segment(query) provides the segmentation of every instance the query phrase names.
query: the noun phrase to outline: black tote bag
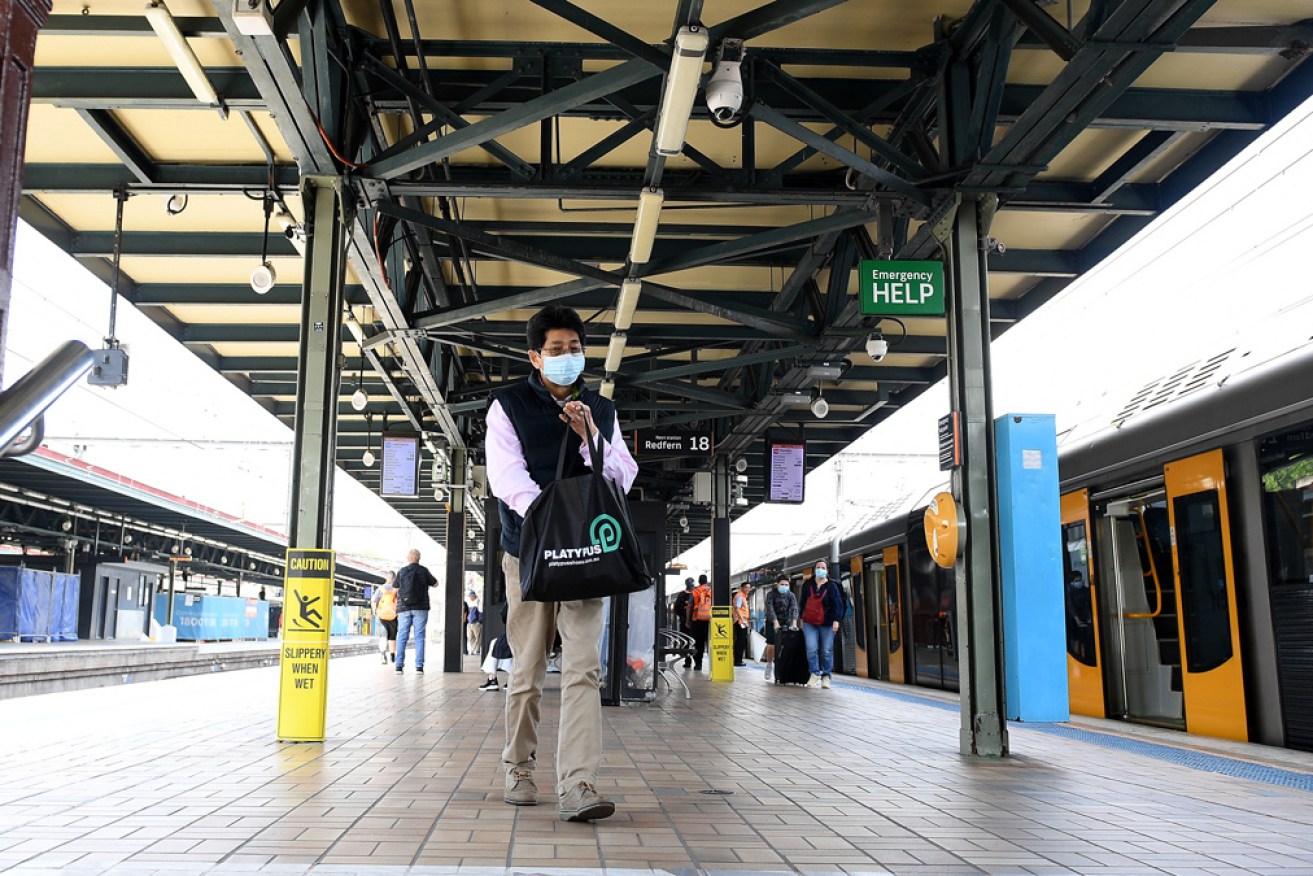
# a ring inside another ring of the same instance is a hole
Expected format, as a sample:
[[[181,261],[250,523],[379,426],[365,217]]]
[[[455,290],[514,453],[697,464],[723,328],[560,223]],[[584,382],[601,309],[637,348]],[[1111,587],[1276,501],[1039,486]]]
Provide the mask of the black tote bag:
[[[565,433],[560,449],[555,481],[547,486],[529,507],[522,526],[520,560],[522,597],[524,601],[560,602],[612,596],[644,590],[652,584],[630,520],[627,501],[619,486],[602,474],[601,437],[587,443],[592,463],[591,473],[562,479],[569,432]]]

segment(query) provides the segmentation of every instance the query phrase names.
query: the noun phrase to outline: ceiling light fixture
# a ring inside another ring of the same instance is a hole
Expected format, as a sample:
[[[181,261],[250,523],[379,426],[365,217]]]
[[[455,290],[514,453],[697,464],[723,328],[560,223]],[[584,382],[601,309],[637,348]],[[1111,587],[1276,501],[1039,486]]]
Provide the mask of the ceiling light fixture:
[[[823,419],[828,415],[830,407],[828,402],[826,401],[818,388],[817,395],[814,401],[812,401],[810,408],[814,416]]]
[[[656,153],[668,156],[680,154],[684,143],[687,126],[701,79],[703,63],[709,40],[706,29],[696,26],[681,27],[676,36],[670,70],[667,74],[656,134]]]
[[[363,369],[365,358],[363,353],[360,358],[360,365],[358,373],[358,381],[356,389],[351,397],[351,406],[356,412],[364,411],[368,404],[368,396],[363,387]]]
[[[806,392],[797,392],[791,391],[782,393],[780,397],[784,405],[792,407],[807,405],[811,402],[812,396]]]
[[[611,336],[605,360],[604,369],[607,374],[612,374],[618,371],[623,359],[628,336],[623,332],[616,332]]]
[[[624,281],[620,288],[620,293],[616,309],[615,322],[616,329],[626,331],[631,327],[633,318],[637,305],[641,289],[641,281],[631,278]]]
[[[365,416],[367,427],[366,448],[362,456],[362,462],[366,468],[373,467],[376,461],[376,457],[372,450],[372,412],[366,412]]]
[[[664,197],[662,190],[654,187],[647,187],[640,192],[639,203],[636,214],[629,257],[630,264],[646,264],[651,258]]]
[[[170,12],[162,2],[151,2],[144,8],[148,22],[163,44],[166,51],[197,99],[207,105],[221,107],[221,103],[196,55],[183,36]]]
[[[614,398],[615,383],[613,380],[605,379],[601,383],[599,389],[599,394],[608,399]]]

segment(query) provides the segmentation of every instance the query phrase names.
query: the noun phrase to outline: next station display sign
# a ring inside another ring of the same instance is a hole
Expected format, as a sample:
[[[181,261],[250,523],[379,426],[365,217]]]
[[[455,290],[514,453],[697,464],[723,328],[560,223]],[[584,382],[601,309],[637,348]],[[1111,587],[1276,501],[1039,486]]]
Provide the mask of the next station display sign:
[[[380,494],[385,497],[414,497],[418,495],[419,470],[420,457],[418,436],[412,435],[401,436],[385,434],[382,439],[382,473]]]
[[[859,267],[859,307],[862,315],[899,316],[911,315],[942,316],[945,312],[945,286],[943,264],[937,261],[896,261],[862,260]]]
[[[794,441],[779,439],[772,439],[767,442],[766,456],[767,502],[778,503],[802,503],[804,499],[806,444],[799,440]]]
[[[714,443],[710,432],[702,432],[640,429],[633,432],[633,446],[634,456],[647,458],[689,456],[710,457],[714,448]]]

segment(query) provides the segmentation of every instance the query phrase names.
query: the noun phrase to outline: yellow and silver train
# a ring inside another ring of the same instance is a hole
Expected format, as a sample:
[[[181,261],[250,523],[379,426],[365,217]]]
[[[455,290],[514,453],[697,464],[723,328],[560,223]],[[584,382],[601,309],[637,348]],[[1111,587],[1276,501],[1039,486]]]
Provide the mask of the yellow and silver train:
[[[1233,350],[1148,385],[1103,425],[1060,435],[1061,520],[1064,575],[1051,586],[1064,589],[1070,706],[1074,714],[1123,719],[1206,735],[1313,751],[1313,344],[1256,363],[1257,355]],[[924,542],[921,509],[847,537],[771,564],[799,577],[819,558],[838,559],[852,608],[842,645],[836,644],[836,666],[859,676],[956,690],[958,674],[955,574],[932,563]]]

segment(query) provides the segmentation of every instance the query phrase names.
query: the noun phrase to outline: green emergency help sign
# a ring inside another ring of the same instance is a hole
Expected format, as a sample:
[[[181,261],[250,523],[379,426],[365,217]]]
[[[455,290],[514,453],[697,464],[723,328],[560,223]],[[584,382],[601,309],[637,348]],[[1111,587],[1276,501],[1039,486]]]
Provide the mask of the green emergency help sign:
[[[865,315],[943,315],[945,311],[945,288],[943,264],[937,261],[894,261],[862,260],[859,267],[860,312]]]

